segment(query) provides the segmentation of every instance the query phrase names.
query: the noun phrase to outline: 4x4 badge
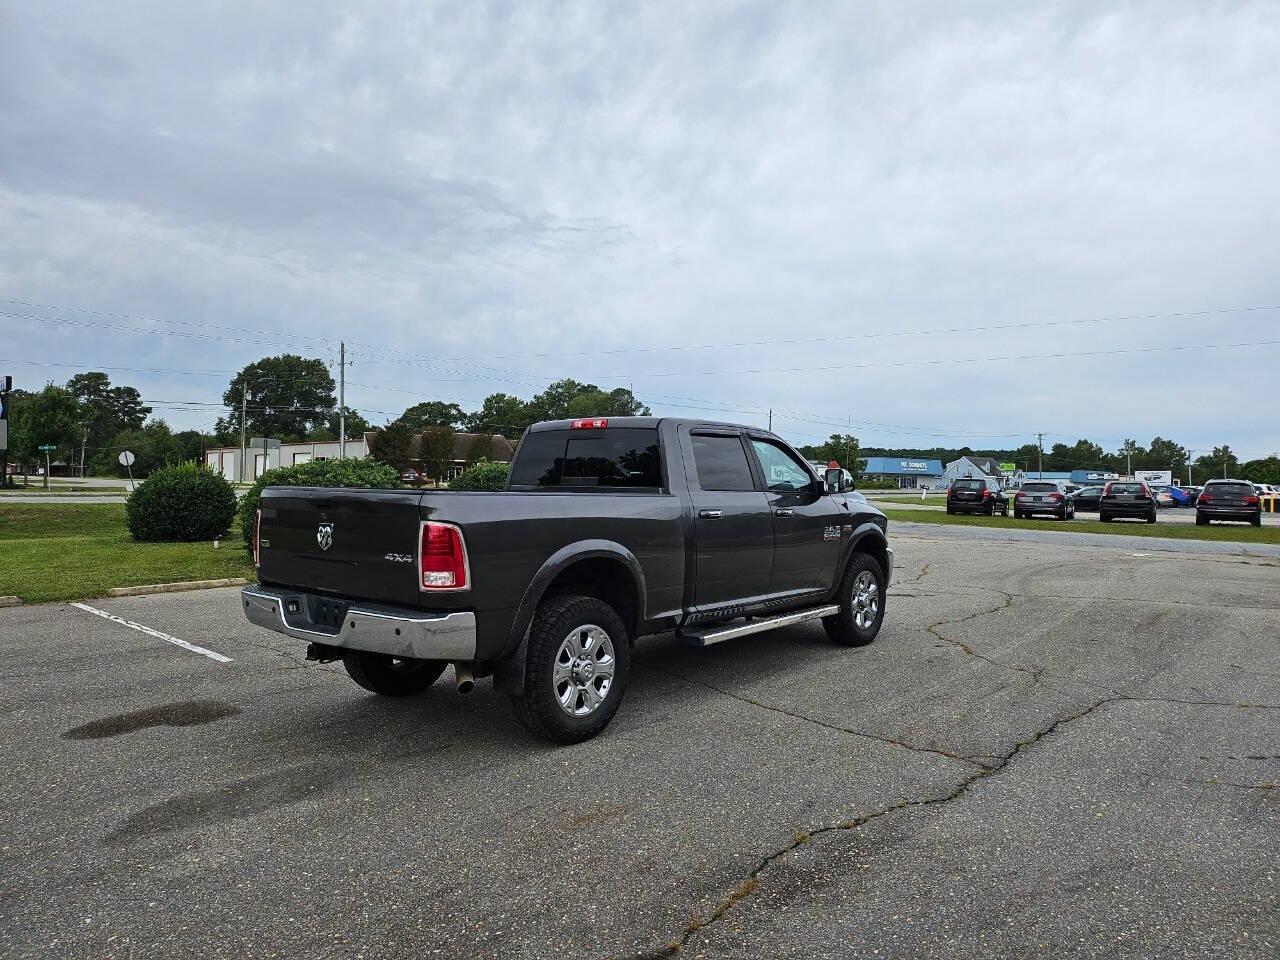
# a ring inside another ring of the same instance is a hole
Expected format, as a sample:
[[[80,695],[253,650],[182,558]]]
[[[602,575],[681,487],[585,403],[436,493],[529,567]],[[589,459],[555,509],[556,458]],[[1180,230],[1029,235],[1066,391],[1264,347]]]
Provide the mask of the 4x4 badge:
[[[322,550],[328,550],[332,544],[333,540],[333,523],[321,523],[318,527],[316,535],[316,539],[318,544]]]

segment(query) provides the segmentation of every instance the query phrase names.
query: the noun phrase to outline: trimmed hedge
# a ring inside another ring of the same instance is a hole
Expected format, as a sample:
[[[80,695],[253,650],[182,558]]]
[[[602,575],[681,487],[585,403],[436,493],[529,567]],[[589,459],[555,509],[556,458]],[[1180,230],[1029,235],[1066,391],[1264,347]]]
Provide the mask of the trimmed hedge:
[[[315,460],[302,464],[272,469],[263,473],[241,499],[238,510],[241,530],[246,548],[251,553],[254,521],[263,488],[267,486],[293,486],[398,489],[403,487],[399,472],[392,466],[377,461],[358,459]]]
[[[236,498],[232,486],[221,474],[200,463],[186,462],[156,470],[136,488],[126,501],[126,521],[131,535],[136,541],[157,542],[189,542],[220,539],[227,533],[236,514]]]
[[[478,491],[501,491],[505,489],[508,475],[508,465],[481,460],[464,471],[449,482],[449,490]]]

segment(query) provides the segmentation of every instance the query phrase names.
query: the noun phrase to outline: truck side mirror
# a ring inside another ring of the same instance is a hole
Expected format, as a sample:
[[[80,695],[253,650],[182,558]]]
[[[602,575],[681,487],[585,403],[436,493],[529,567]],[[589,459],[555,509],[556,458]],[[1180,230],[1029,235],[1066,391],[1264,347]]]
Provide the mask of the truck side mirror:
[[[829,468],[824,472],[825,488],[825,492],[832,493],[842,491],[843,483],[843,471],[838,468]]]

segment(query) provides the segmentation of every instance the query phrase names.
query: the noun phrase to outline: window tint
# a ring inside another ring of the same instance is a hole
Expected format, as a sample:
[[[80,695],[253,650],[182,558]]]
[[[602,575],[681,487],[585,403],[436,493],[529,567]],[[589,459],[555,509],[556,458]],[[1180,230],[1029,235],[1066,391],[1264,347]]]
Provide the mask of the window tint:
[[[1113,483],[1109,486],[1111,495],[1141,495],[1146,493],[1142,484],[1136,483]]]
[[[803,465],[786,451],[770,441],[752,439],[751,444],[762,466],[767,489],[777,491],[792,491],[810,488],[813,479]]]
[[[985,485],[983,481],[970,479],[962,479],[955,481],[952,485],[953,489],[962,490],[979,490],[983,489]]]
[[[1253,495],[1255,492],[1251,484],[1235,483],[1212,483],[1206,486],[1205,491],[1215,496],[1244,496]]]
[[[527,436],[512,467],[511,482],[513,486],[566,487],[657,488],[662,486],[657,429],[605,429],[587,431],[555,431],[532,433]]]
[[[751,473],[746,455],[739,438],[735,436],[715,436],[694,434],[691,439],[698,482],[701,489],[707,491],[749,491],[755,489],[754,479]]]
[[[1021,491],[1037,493],[1056,492],[1057,488],[1056,484],[1049,482],[1024,482],[1021,487]]]

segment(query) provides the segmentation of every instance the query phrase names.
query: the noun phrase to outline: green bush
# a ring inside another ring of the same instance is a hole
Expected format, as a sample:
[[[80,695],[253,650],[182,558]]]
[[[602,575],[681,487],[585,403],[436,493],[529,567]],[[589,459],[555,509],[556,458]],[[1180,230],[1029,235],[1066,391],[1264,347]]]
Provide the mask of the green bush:
[[[471,491],[500,491],[505,489],[508,473],[508,465],[481,460],[466,469],[458,476],[449,482],[449,489]]]
[[[899,487],[898,481],[892,478],[878,479],[871,479],[859,477],[856,481],[856,485],[857,489],[862,490],[870,489],[875,490],[882,490],[895,489]],[[910,492],[910,488],[907,488],[907,492]]]
[[[129,531],[135,540],[155,542],[187,542],[220,539],[227,533],[236,513],[236,498],[232,487],[223,476],[201,463],[187,462],[154,470],[129,497],[126,503],[126,519]]]
[[[399,471],[388,464],[371,460],[341,459],[337,460],[316,460],[292,466],[272,469],[263,473],[241,499],[238,510],[242,535],[247,549],[251,551],[254,521],[262,490],[266,486],[291,486],[396,489],[402,487]]]

